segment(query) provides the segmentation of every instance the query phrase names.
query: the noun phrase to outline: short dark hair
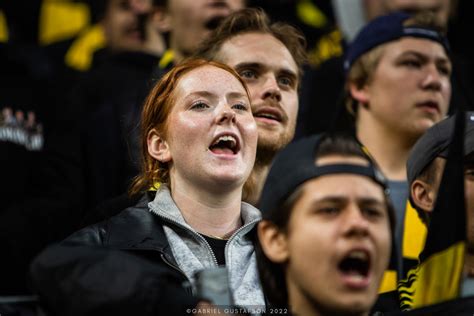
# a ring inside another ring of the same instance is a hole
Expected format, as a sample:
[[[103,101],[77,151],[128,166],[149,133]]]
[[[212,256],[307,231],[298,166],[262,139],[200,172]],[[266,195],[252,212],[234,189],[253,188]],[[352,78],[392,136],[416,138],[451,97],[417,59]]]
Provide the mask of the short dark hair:
[[[247,8],[236,12],[226,17],[207,39],[202,42],[195,54],[196,57],[215,60],[218,59],[218,54],[223,44],[231,38],[241,34],[254,32],[258,33],[269,34],[281,41],[291,54],[298,67],[298,73],[300,79],[302,75],[302,69],[307,60],[306,45],[306,40],[303,34],[294,27],[286,23],[280,22],[271,23],[270,19],[262,9],[254,8]]]

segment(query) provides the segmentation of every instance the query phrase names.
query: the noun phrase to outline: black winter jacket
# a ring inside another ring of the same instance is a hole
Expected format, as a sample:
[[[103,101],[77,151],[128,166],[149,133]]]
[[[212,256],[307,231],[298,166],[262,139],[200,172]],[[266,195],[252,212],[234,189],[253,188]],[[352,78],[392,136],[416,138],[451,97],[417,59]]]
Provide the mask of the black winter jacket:
[[[188,309],[196,306],[200,299],[193,297],[187,279],[177,266],[172,254],[159,217],[152,215],[148,210],[149,197],[144,196],[136,205],[125,210],[118,215],[98,224],[79,231],[60,244],[49,248],[34,260],[31,269],[32,281],[47,309],[54,315],[190,315]]]

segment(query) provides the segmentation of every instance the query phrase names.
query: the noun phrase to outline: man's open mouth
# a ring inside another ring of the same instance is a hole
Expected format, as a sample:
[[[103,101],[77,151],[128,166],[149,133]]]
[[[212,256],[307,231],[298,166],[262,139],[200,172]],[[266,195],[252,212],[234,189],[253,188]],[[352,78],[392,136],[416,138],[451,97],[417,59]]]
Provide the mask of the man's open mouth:
[[[370,255],[367,251],[361,250],[352,250],[339,262],[338,268],[344,276],[349,277],[355,281],[359,280],[363,280],[368,277],[371,265],[370,262]]]

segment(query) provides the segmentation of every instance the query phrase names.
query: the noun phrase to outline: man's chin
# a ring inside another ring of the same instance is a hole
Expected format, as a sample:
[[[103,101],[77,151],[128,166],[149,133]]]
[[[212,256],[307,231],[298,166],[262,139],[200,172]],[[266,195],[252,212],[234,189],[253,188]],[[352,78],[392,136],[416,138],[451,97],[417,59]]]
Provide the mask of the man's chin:
[[[278,151],[284,148],[291,140],[291,138],[285,137],[282,135],[275,135],[272,137],[269,135],[264,135],[262,138],[259,133],[259,136],[257,148],[256,163],[265,164],[269,164],[272,160]]]

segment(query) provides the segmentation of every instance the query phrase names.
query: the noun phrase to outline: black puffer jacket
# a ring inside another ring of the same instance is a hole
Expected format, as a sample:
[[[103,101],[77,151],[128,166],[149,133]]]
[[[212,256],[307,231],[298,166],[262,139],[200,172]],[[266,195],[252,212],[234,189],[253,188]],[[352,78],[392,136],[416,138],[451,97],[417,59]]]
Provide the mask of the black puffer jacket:
[[[187,309],[196,306],[199,300],[192,296],[186,277],[179,269],[174,259],[159,218],[148,211],[149,198],[145,195],[136,205],[125,210],[118,215],[96,225],[88,227],[76,233],[60,244],[49,248],[34,260],[31,269],[32,282],[47,309],[54,315],[190,315]]]

